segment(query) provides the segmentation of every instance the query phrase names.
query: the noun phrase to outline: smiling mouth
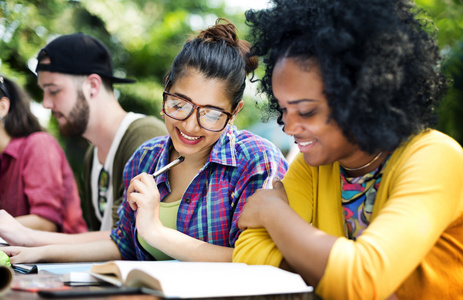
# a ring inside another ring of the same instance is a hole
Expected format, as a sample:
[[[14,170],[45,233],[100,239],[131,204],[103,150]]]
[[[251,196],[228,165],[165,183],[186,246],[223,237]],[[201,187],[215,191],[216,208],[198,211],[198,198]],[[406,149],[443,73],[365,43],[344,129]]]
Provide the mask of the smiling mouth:
[[[313,141],[303,142],[297,142],[298,145],[302,146],[306,146],[311,144],[315,141],[311,140]]]
[[[182,132],[183,131],[178,130],[179,132],[182,136],[184,138],[188,140],[191,140],[192,141],[200,139],[200,137],[192,137],[187,135]]]

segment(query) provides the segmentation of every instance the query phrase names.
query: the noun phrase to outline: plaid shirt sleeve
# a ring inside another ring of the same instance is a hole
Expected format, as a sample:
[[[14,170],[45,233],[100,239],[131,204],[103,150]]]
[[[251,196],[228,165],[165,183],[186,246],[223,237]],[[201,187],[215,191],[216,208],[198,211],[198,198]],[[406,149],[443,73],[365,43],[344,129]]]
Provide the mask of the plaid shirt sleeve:
[[[185,192],[179,207],[177,222],[177,230],[197,239],[220,246],[233,247],[240,233],[237,223],[239,215],[248,197],[252,195],[258,188],[267,187],[273,177],[282,178],[287,168],[287,162],[279,149],[268,141],[246,131],[237,131],[234,127],[230,127],[214,147],[211,153],[209,161],[193,180]]]
[[[135,217],[134,213],[130,207],[127,198],[126,192],[132,178],[137,175],[138,155],[139,151],[136,151],[126,164],[123,174],[124,186],[123,202],[122,203],[118,210],[119,221],[118,221],[116,226],[111,232],[111,237],[118,247],[123,259],[136,259],[135,247],[133,246],[134,236],[132,229],[132,225],[135,224]]]
[[[264,188],[270,188],[273,177],[283,178],[288,166],[287,162],[279,149],[269,142],[254,136],[236,148],[239,152],[238,159],[238,167],[234,170],[233,175],[238,177],[235,189],[231,199],[231,225],[229,235],[229,242],[231,247],[234,247],[235,242],[241,232],[238,227],[238,219],[248,198],[255,193],[257,189]]]
[[[135,217],[135,213],[131,208],[127,200],[126,192],[132,178],[143,172],[149,172],[152,167],[156,162],[156,158],[152,159],[147,159],[146,155],[147,153],[151,154],[150,158],[153,158],[153,153],[156,154],[158,149],[162,149],[165,141],[158,138],[154,138],[141,145],[134,153],[125,166],[123,174],[124,186],[124,190],[123,201],[118,210],[119,221],[116,226],[111,232],[110,237],[116,244],[119,249],[122,258],[126,260],[150,260],[150,259],[138,244],[136,234]]]

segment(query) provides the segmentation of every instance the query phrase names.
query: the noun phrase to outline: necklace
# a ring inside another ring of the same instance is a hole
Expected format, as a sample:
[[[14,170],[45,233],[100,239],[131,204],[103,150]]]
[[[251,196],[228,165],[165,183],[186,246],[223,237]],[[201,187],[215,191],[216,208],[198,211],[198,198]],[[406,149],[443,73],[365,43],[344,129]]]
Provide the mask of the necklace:
[[[366,168],[372,164],[377,160],[379,159],[379,158],[383,153],[382,151],[376,155],[371,161],[364,165],[360,167],[356,168],[348,168],[341,165],[341,167],[348,171],[356,171],[361,170],[365,168]]]

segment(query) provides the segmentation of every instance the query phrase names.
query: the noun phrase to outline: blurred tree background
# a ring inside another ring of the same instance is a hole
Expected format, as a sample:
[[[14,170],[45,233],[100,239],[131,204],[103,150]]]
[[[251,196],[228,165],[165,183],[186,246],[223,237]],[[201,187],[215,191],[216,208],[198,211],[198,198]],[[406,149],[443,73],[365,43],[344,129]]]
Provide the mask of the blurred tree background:
[[[418,6],[424,10],[426,14],[434,23],[438,30],[437,35],[438,40],[444,60],[443,68],[445,72],[453,82],[451,88],[441,104],[439,114],[440,118],[439,122],[438,129],[452,136],[463,146],[463,0],[415,0]]]
[[[163,77],[184,42],[192,32],[213,25],[217,17],[225,17],[236,25],[242,38],[246,37],[247,29],[244,20],[244,11],[228,7],[223,0],[28,0],[0,0],[0,72],[11,78],[23,86],[37,103],[41,102],[42,92],[37,86],[34,72],[36,63],[35,58],[40,48],[60,34],[82,32],[95,36],[106,44],[111,51],[116,74],[136,79],[138,83],[131,85],[116,85],[116,94],[121,104],[126,110],[159,116],[163,86]],[[427,14],[422,17],[431,19],[438,29],[437,34],[442,53],[446,60],[444,67],[445,71],[453,80],[453,85],[439,110],[440,118],[439,129],[449,134],[463,145],[463,0],[416,0],[417,6],[424,9]],[[82,139],[60,137],[56,127],[56,122],[52,119],[46,126],[60,141],[74,170],[79,173],[83,152],[87,145],[86,141]],[[245,109],[239,114],[236,123],[239,128],[246,128],[260,121],[259,100],[261,96],[255,93],[254,83],[245,96]],[[267,127],[267,131],[279,131],[278,127]],[[261,67],[256,74],[263,72]]]
[[[156,0],[35,0],[23,1],[19,0],[0,0],[0,72],[14,80],[26,89],[34,101],[40,104],[43,92],[37,87],[35,71],[37,53],[47,43],[59,35],[80,32],[95,36],[108,46],[112,55],[116,75],[136,79],[138,83],[129,85],[115,85],[116,96],[125,110],[158,116],[161,108],[163,85],[163,78],[175,56],[180,50],[184,42],[194,31],[208,27],[214,24],[218,17],[225,17],[236,25],[241,38],[245,37],[247,28],[244,22],[244,13],[234,8],[227,8],[223,0]],[[88,144],[83,138],[68,138],[60,136],[53,118],[44,125],[58,138],[65,151],[71,165],[80,181],[82,159]],[[235,123],[240,128],[245,128],[258,120],[259,111],[255,103],[255,98],[248,92],[245,100],[246,104]]]

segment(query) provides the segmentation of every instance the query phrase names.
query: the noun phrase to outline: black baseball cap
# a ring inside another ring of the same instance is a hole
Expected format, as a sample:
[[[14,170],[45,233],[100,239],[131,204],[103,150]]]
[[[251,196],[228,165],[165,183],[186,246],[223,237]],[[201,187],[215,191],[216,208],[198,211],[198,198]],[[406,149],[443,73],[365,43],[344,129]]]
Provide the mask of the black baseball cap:
[[[112,83],[133,83],[136,81],[132,79],[121,78],[113,76],[113,71],[111,55],[107,47],[99,40],[91,36],[81,33],[74,33],[76,34],[63,35],[53,40],[38,52],[38,60],[45,53],[50,58],[50,63],[44,64],[39,62],[36,68],[36,72],[41,71],[46,71],[79,75],[88,75],[94,73],[106,78],[110,79]]]

